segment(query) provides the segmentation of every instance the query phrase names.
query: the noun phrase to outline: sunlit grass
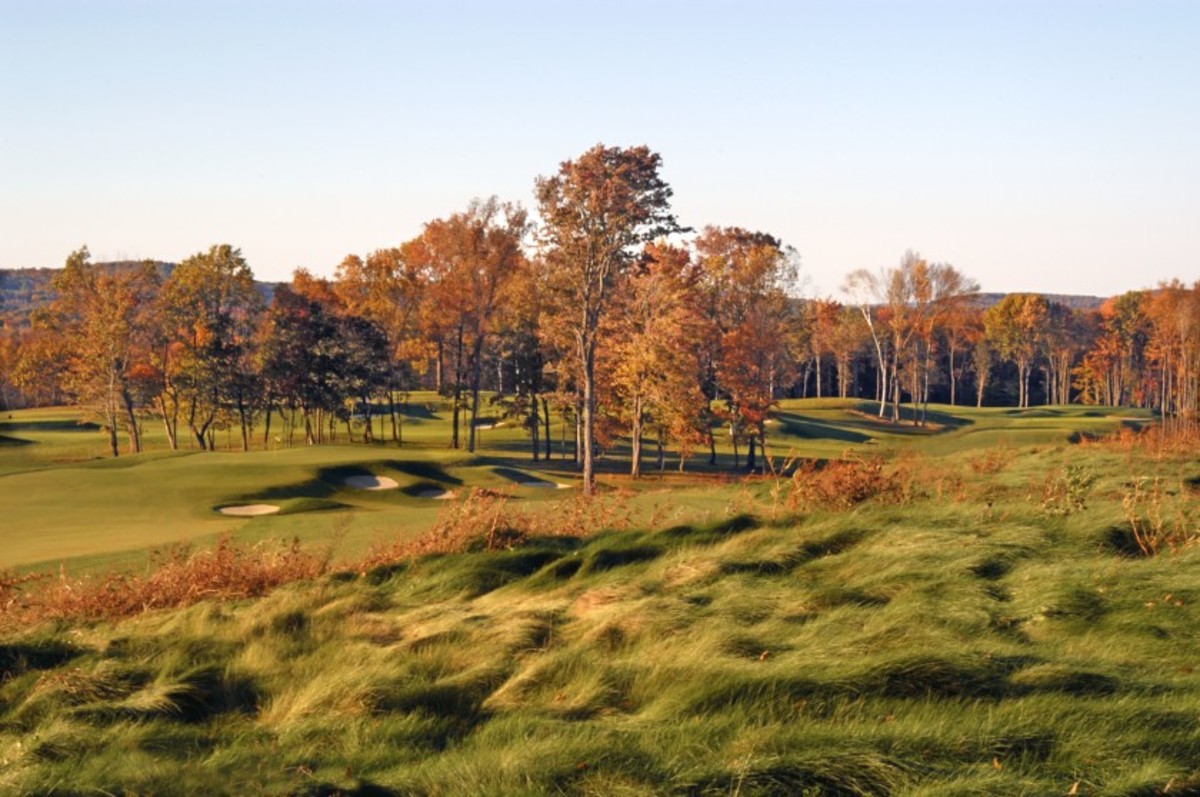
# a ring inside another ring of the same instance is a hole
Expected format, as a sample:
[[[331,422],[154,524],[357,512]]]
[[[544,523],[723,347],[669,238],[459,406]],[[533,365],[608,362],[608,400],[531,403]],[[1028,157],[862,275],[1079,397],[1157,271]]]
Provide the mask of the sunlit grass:
[[[1132,475],[1157,473],[1181,485],[1196,474],[1192,460],[1068,443],[1065,436],[1038,448],[969,449],[894,464],[924,488],[836,511],[818,506],[796,511],[772,503],[771,482],[717,487],[710,518],[645,525],[627,516],[620,529],[581,539],[534,539],[511,551],[439,554],[401,567],[340,573],[284,587],[264,598],[151,613],[116,623],[33,629],[0,646],[0,786],[19,794],[63,789],[162,794],[201,793],[884,795],[1189,793],[1200,785],[1200,644],[1195,633],[1200,597],[1196,547],[1145,558],[1112,547],[1109,530],[1125,521],[1122,499]],[[1062,514],[1046,503],[1046,483],[1072,464],[1095,476],[1083,507]],[[962,473],[955,489],[936,497],[933,486]]]

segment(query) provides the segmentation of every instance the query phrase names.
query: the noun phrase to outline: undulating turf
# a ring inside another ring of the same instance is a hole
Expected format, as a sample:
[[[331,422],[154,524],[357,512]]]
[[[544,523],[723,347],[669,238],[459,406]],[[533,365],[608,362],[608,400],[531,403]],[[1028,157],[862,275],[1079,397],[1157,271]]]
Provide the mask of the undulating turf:
[[[608,480],[630,506],[609,531],[588,538],[541,536],[510,550],[449,554],[292,584],[260,599],[160,611],[117,622],[45,626],[6,635],[0,645],[0,791],[21,794],[226,794],[1131,795],[1200,793],[1199,552],[1188,545],[1147,557],[1130,539],[1134,526],[1194,537],[1200,464],[1191,456],[1069,442],[1122,422],[1074,408],[965,411],[924,432],[878,427],[851,405],[781,407],[779,440],[798,446],[806,439],[889,452],[888,491],[845,511],[797,501],[788,479],[730,483]],[[325,517],[390,519],[418,509],[409,494],[355,495],[315,487],[360,470],[454,488],[514,480],[497,466],[564,479],[491,454],[472,461],[420,449],[398,453],[359,447],[171,457],[152,463],[176,492],[162,507],[196,497],[198,525],[212,505],[234,498],[336,501],[340,507],[231,522],[278,535]],[[553,512],[562,496],[524,487],[517,505]],[[96,490],[100,474],[137,472],[134,468],[73,468]]]

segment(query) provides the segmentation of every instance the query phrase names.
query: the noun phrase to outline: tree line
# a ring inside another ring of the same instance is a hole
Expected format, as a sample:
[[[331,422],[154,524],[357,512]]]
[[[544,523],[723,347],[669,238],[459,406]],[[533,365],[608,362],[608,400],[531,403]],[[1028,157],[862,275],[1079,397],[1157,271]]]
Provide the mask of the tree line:
[[[1095,310],[1077,310],[1035,294],[1012,294],[985,308],[975,282],[954,267],[907,252],[896,266],[848,274],[837,299],[797,296],[798,255],[770,233],[733,227],[684,228],[671,211],[672,188],[661,178],[661,157],[645,147],[596,146],[535,182],[538,225],[521,206],[493,198],[473,201],[465,210],[427,223],[419,235],[396,246],[344,258],[330,280],[299,270],[266,301],[239,249],[223,243],[189,257],[167,274],[153,262],[112,270],[92,263],[86,247],[70,254],[54,281],[55,299],[35,313],[29,330],[9,330],[0,345],[0,385],[5,403],[77,403],[105,430],[112,454],[141,451],[145,423],[161,424],[171,447],[213,448],[218,431],[237,436],[243,449],[275,440],[313,444],[336,440],[403,444],[406,396],[416,389],[436,389],[450,399],[450,446],[475,451],[478,418],[500,412],[526,428],[534,460],[554,454],[552,417],[562,417],[558,451],[579,463],[590,491],[597,456],[627,438],[635,477],[652,460],[662,469],[671,450],[680,468],[701,450],[715,463],[718,437],[732,443],[735,467],[755,470],[766,454],[769,409],[781,396],[855,397],[877,401],[879,416],[901,423],[901,404],[912,404],[911,423],[925,423],[928,403],[1087,403],[1152,407],[1173,418],[1194,419],[1200,400],[1200,285],[1166,284],[1112,298]]]

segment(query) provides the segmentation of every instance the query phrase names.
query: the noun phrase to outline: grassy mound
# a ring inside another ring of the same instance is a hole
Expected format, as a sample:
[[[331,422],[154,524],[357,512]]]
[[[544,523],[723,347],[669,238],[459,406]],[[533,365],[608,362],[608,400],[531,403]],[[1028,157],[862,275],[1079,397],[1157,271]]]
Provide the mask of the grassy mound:
[[[270,794],[889,795],[1200,794],[1199,567],[1190,459],[1078,445],[1024,453],[1008,449],[799,471],[798,481],[725,487],[729,512],[708,522],[624,528],[586,536],[538,534],[509,549],[448,552],[296,581],[260,598],[195,604],[120,620],[38,626],[0,640],[0,791],[15,793]],[[886,485],[847,504],[834,488],[867,477]]]

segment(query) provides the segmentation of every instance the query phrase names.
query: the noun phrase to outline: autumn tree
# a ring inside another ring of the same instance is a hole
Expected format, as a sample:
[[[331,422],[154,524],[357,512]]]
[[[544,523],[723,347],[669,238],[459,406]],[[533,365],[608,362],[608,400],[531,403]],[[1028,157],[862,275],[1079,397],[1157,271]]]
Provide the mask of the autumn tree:
[[[450,330],[454,354],[452,447],[459,447],[459,421],[462,389],[466,388],[469,398],[470,419],[467,443],[468,451],[474,452],[485,345],[493,332],[500,305],[508,285],[524,260],[522,245],[528,230],[527,214],[518,206],[492,198],[472,202],[466,211],[427,223],[421,236],[406,248],[405,255],[428,272],[427,313],[435,330]]]
[[[955,346],[954,326],[973,300],[979,289],[978,283],[962,274],[954,266],[944,263],[928,264],[918,258],[912,267],[914,323],[916,327],[916,342],[920,345],[917,358],[919,378],[914,381],[913,399],[915,404],[919,395],[921,403],[921,423],[925,421],[929,396],[932,363],[941,331],[949,329],[949,368],[953,385]]]
[[[841,290],[861,315],[875,354],[876,372],[876,399],[879,403],[878,416],[883,418],[888,405],[889,389],[892,381],[889,369],[888,338],[880,317],[886,294],[888,279],[886,271],[873,272],[866,269],[856,269],[847,275]]]
[[[81,407],[98,420],[107,433],[112,456],[119,455],[118,433],[123,428],[128,436],[131,452],[142,451],[140,427],[136,413],[145,396],[139,367],[148,354],[152,325],[150,310],[158,282],[157,270],[150,262],[128,270],[104,269],[91,264],[88,249],[84,247],[68,256],[64,269],[55,276],[53,284],[57,297],[39,321],[57,338],[57,345],[50,349],[61,362],[63,383]]]
[[[556,174],[536,179],[536,193],[548,263],[553,264],[552,289],[564,295],[573,311],[572,329],[582,384],[582,433],[584,494],[591,495],[595,488],[595,422],[596,400],[595,368],[601,325],[609,305],[613,287],[634,260],[642,244],[681,230],[668,205],[673,192],[660,175],[661,157],[644,146],[625,148],[597,145],[574,160],[564,161]]]
[[[1058,302],[1048,302],[1046,309],[1046,322],[1043,326],[1041,339],[1042,357],[1047,388],[1047,402],[1051,404],[1067,404],[1071,402],[1071,375],[1076,359],[1089,348],[1095,333],[1088,321],[1086,315]]]
[[[1044,297],[1034,294],[1008,294],[1002,300],[985,311],[983,318],[986,338],[990,347],[999,358],[1012,362],[1016,365],[1018,378],[1018,407],[1029,407],[1029,380],[1033,362],[1040,349],[1048,308]]]
[[[338,355],[336,339],[337,329],[334,318],[322,303],[295,290],[292,286],[284,285],[276,289],[266,319],[262,350],[262,370],[264,382],[271,394],[271,404],[277,404],[284,410],[285,434],[290,444],[292,434],[302,420],[306,445],[316,445],[323,428],[321,413],[330,412],[340,403],[341,397],[337,389]]]
[[[1115,353],[1108,378],[1111,386],[1109,403],[1114,406],[1145,402],[1140,383],[1144,361],[1144,350],[1150,332],[1148,317],[1143,311],[1143,305],[1146,295],[1144,291],[1129,291],[1106,301],[1100,308],[1103,336],[1107,338],[1111,351]]]
[[[547,367],[561,358],[561,353],[550,343],[546,322],[549,316],[543,303],[545,268],[539,258],[525,258],[509,280],[503,305],[497,319],[495,348],[500,359],[503,378],[495,400],[503,409],[506,416],[517,421],[530,435],[532,460],[536,462],[544,454],[546,461],[551,458],[552,448],[551,409],[550,404],[554,381]]]
[[[814,300],[805,304],[805,315],[809,330],[809,348],[815,364],[816,390],[816,397],[820,399],[823,395],[823,354],[832,353],[834,337],[842,308],[841,304],[829,298]]]
[[[828,348],[835,361],[839,397],[843,399],[847,398],[853,379],[853,366],[855,358],[868,347],[869,332],[857,308],[839,305],[827,341]]]
[[[383,386],[389,415],[392,442],[402,443],[402,415],[398,414],[395,403],[397,392],[409,389],[416,376],[425,371],[430,350],[420,333],[420,316],[428,275],[423,265],[408,258],[399,246],[372,251],[365,259],[355,255],[349,255],[337,266],[333,288],[345,313],[367,319],[384,335],[385,343],[380,365],[386,369],[387,379]]]
[[[995,353],[981,323],[980,327],[968,329],[969,340],[973,341],[970,358],[976,381],[976,408],[982,408],[984,396],[991,376],[991,372],[995,361]]]
[[[970,364],[969,355],[971,343],[979,338],[975,332],[981,328],[981,311],[974,296],[967,294],[961,300],[949,303],[945,308],[941,323],[942,335],[947,356],[947,371],[949,390],[949,401],[952,406],[958,404],[957,389],[958,382],[966,365]],[[966,358],[959,358],[960,353],[966,354]]]
[[[725,400],[737,467],[737,443],[741,438],[748,442],[747,469],[756,468],[754,444],[765,446],[765,424],[776,388],[786,382],[795,354],[789,346],[790,332],[797,325],[789,295],[796,278],[795,255],[770,234],[735,228],[709,227],[696,238],[695,245],[706,312],[714,327],[710,358],[718,391]]]
[[[610,317],[612,345],[610,352],[613,387],[620,398],[629,427],[632,448],[631,476],[641,476],[643,437],[647,423],[656,430],[660,469],[663,464],[666,437],[670,436],[680,443],[684,452],[694,443],[704,400],[699,384],[698,346],[703,338],[704,319],[699,312],[698,275],[687,250],[665,244],[649,244],[641,261],[616,293],[615,311]]]
[[[246,350],[251,343],[262,303],[249,268],[239,249],[223,244],[187,258],[172,272],[160,295],[169,341],[167,348],[172,354],[164,370],[179,401],[188,429],[201,449],[211,449],[211,433],[223,409],[229,407],[240,389],[240,374],[245,362]],[[241,418],[243,445],[248,445],[248,416]]]
[[[1148,320],[1150,335],[1147,345],[1147,358],[1158,372],[1159,390],[1159,408],[1163,416],[1193,422],[1200,410],[1200,281],[1188,288],[1178,280],[1162,284],[1148,296],[1143,306]]]

